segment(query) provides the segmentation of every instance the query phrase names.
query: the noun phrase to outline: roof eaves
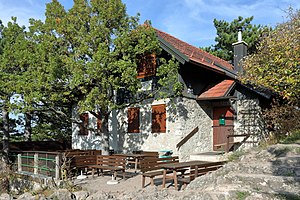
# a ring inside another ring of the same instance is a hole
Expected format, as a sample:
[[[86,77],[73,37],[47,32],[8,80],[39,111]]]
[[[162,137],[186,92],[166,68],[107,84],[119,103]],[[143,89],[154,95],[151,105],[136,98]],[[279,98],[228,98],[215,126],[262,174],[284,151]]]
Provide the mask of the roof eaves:
[[[236,74],[231,72],[232,71],[226,70],[225,70],[222,68],[217,67],[212,65],[208,65],[208,64],[195,59],[190,59],[190,62],[197,65],[201,65],[201,67],[203,67],[207,69],[218,73],[223,75],[227,75],[229,77],[233,79],[237,79],[237,78]]]
[[[235,80],[230,86],[226,92],[225,92],[224,96],[228,96],[235,86],[236,84]]]
[[[160,43],[161,48],[162,48],[166,51],[173,55],[180,63],[184,64],[185,62],[189,62],[189,58],[185,55],[175,48],[165,40],[161,37],[158,34],[157,37]]]
[[[220,97],[199,97],[201,98],[197,97],[196,100],[200,101],[204,101],[219,100],[223,100],[237,98],[234,96],[224,96]]]
[[[267,99],[271,99],[272,95],[274,95],[274,93],[270,90],[265,88],[264,87],[265,91],[261,91],[258,89],[256,89],[252,86],[254,85],[248,84],[242,84],[240,81],[239,84],[240,85],[256,93],[261,96],[265,97]]]

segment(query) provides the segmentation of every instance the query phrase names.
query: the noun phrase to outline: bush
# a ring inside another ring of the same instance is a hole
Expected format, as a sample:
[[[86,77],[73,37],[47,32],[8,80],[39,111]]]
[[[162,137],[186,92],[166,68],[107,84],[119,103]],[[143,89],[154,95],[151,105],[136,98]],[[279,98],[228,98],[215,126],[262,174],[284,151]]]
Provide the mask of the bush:
[[[263,115],[265,122],[266,122],[269,133],[269,140],[273,140],[275,144],[276,143],[277,143],[292,135],[298,133],[296,132],[300,130],[300,125],[299,121],[300,117],[300,111],[299,107],[293,106],[286,104],[281,104],[277,102],[273,104],[271,108],[264,111]]]

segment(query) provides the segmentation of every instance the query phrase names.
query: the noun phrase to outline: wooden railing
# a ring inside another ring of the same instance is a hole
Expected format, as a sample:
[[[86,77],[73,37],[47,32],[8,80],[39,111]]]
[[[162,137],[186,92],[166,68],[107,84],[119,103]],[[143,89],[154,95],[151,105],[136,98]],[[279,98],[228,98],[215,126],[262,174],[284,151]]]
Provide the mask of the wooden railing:
[[[228,153],[230,149],[229,145],[231,144],[230,139],[230,138],[239,137],[245,137],[243,141],[242,142],[238,142],[236,143],[241,143],[248,139],[250,136],[250,134],[241,134],[237,135],[229,135],[227,136],[226,151]],[[237,142],[232,143],[234,144]]]
[[[179,151],[179,148],[191,138],[194,134],[198,132],[199,129],[198,126],[195,128],[187,135],[176,145],[176,147]]]
[[[40,175],[48,177],[53,177],[57,180],[61,179],[62,171],[62,164],[69,164],[63,162],[71,162],[74,157],[82,155],[101,155],[101,150],[67,150],[63,151],[54,152],[42,151],[11,151],[10,156],[12,162],[13,170],[14,170],[21,174],[32,175]]]
[[[59,180],[60,178],[60,153],[56,152],[34,151],[22,151],[20,152],[12,152],[11,155],[13,162],[14,169],[19,172],[19,173],[24,172],[27,174],[40,175],[42,175],[50,177],[55,177],[55,179]]]

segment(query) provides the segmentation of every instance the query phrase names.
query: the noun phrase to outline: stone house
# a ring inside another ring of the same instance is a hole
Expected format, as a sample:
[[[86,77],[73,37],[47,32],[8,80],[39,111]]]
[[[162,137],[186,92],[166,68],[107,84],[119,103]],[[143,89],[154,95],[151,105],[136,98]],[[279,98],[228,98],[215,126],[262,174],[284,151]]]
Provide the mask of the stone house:
[[[234,66],[227,62],[164,32],[156,30],[158,39],[164,54],[174,56],[179,63],[178,79],[184,85],[184,89],[180,97],[159,100],[147,99],[133,106],[120,110],[114,110],[111,114],[109,124],[109,146],[117,152],[130,152],[136,150],[152,150],[157,151],[172,150],[174,155],[179,155],[182,160],[189,159],[190,155],[202,152],[242,148],[248,148],[256,144],[264,134],[264,126],[261,116],[261,111],[269,103],[271,96],[267,94],[240,83],[237,79],[237,73],[242,71],[239,61],[247,54],[247,45],[241,39],[233,45],[234,51]],[[84,129],[74,125],[72,136],[72,148],[87,149],[102,149],[102,136],[90,130]],[[142,69],[137,71],[144,90],[152,90],[155,74],[155,70],[147,69]],[[83,122],[82,126],[96,127],[99,123],[91,114],[87,113],[80,116]],[[229,146],[226,145],[229,140]]]

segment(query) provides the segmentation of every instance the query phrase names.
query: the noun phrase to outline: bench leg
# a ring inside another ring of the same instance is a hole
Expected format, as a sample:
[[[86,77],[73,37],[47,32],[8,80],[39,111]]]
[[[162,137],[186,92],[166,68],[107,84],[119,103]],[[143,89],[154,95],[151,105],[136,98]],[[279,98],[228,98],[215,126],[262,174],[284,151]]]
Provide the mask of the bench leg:
[[[117,171],[113,171],[114,179],[116,179],[117,175]]]
[[[175,190],[178,190],[178,184],[177,177],[177,173],[174,169],[173,172],[173,178],[174,182]]]
[[[163,174],[163,179],[162,188],[165,188],[166,181],[166,177],[167,171],[165,168]]]
[[[125,174],[125,170],[122,170],[123,177],[124,181],[126,179]]]
[[[152,186],[154,186],[154,177],[150,177],[151,185]]]
[[[145,179],[146,177],[142,175],[142,188],[146,187],[145,186]]]

